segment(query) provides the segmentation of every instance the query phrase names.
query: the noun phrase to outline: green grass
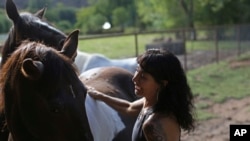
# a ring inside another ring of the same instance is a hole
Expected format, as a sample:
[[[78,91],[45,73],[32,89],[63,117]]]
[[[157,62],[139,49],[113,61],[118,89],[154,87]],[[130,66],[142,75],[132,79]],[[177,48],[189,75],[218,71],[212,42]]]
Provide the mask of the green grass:
[[[250,66],[241,68],[234,69],[230,68],[229,63],[227,62],[221,62],[218,64],[213,64],[188,72],[188,76],[190,83],[190,84],[195,95],[198,95],[205,98],[208,98],[215,102],[222,102],[228,98],[241,98],[245,96],[249,96],[250,94]]]
[[[135,47],[133,41],[133,36],[122,36],[124,37],[108,38],[91,39],[85,40],[80,40],[79,43],[79,50],[89,53],[100,53],[110,58],[122,58],[135,56]]]
[[[210,119],[217,117],[216,116],[203,110],[198,109],[196,112],[196,117],[197,115],[196,119],[200,121],[202,121]]]
[[[135,57],[136,55],[135,37],[133,36],[118,36],[120,37],[116,37],[102,38],[96,39],[80,40],[79,43],[79,50],[90,53],[100,53],[110,58],[118,58]],[[153,39],[158,37],[160,35],[149,34],[151,35],[139,35],[138,38],[138,54],[142,54],[145,50],[145,48],[146,44],[151,43]]]
[[[247,96],[250,96],[250,66],[248,66],[237,68],[231,68],[230,65],[231,60],[218,63],[212,64],[187,72],[188,81],[192,90],[195,95],[200,97],[200,98],[209,100],[215,103],[221,103],[230,98],[241,99]],[[198,120],[206,120],[212,118],[217,116],[207,112],[206,113],[206,108],[210,107],[205,103],[200,102],[202,101],[197,101],[195,104]],[[236,59],[234,59],[238,61],[243,60],[250,60],[250,54],[248,53]]]
[[[136,49],[135,40],[135,36],[116,36],[118,37],[114,37],[102,38],[92,39],[80,40],[78,44],[79,48],[79,50],[89,53],[100,53],[110,58],[118,58],[135,57],[136,55]],[[158,34],[145,34],[143,35],[139,35],[137,36],[138,44],[138,54],[142,54],[145,50],[145,46],[153,41],[153,39],[162,37],[164,35]]]
[[[110,58],[123,58],[132,57],[136,56],[136,53],[135,36],[130,35],[132,36],[120,36],[103,38],[91,39],[79,40],[79,50],[89,53],[99,53],[104,55]],[[162,34],[156,33],[154,34],[142,34],[138,35],[138,54],[142,54],[145,50],[145,46],[150,43],[155,39],[158,38],[158,39],[163,37],[166,38],[170,37],[174,38],[172,34]],[[186,44],[187,52],[190,52],[196,50],[215,50],[215,41],[186,41]],[[238,42],[234,41],[220,41],[219,40],[218,45],[220,49],[228,49],[237,48],[238,46]],[[241,46],[243,49],[250,46],[250,42],[243,42],[242,41]]]

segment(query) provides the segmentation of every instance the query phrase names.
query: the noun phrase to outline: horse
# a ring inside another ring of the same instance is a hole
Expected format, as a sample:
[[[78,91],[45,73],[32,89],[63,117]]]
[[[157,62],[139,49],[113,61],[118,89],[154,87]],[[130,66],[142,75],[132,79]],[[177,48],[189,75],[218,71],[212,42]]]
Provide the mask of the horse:
[[[45,12],[45,8],[42,9],[33,14],[27,12],[19,13],[16,6],[12,0],[6,0],[6,9],[7,15],[12,21],[14,26],[10,30],[9,34],[6,41],[3,46],[2,55],[2,59],[1,66],[5,62],[7,58],[15,49],[19,45],[21,41],[28,39],[31,41],[42,41],[46,45],[54,47],[58,50],[60,50],[62,46],[64,39],[65,41],[66,36],[63,32],[57,29],[44,20],[43,19]],[[128,70],[133,73],[135,72],[137,63],[136,64],[135,58],[123,59],[110,59],[100,54],[89,54],[82,52],[78,50],[75,63],[80,71],[83,72],[90,69],[95,67],[108,66],[115,66],[124,68]]]
[[[8,17],[13,23],[13,25],[10,30],[7,38],[2,48],[2,57],[1,66],[3,65],[8,57],[16,48],[24,40],[37,41],[42,42],[47,45],[50,46],[54,47],[59,50],[62,48],[62,45],[65,39],[66,39],[66,35],[62,32],[51,25],[46,21],[44,20],[43,19],[45,12],[46,9],[44,8],[40,10],[33,14],[27,12],[19,13],[15,4],[12,0],[6,0],[6,12]]]
[[[111,66],[120,67],[125,69],[129,71],[134,74],[134,73],[136,70],[137,64],[136,57],[127,58],[121,59],[111,59],[103,55],[94,53],[92,54],[79,51],[78,50],[77,56],[75,59],[75,63],[80,71],[82,73],[90,69],[100,67],[104,67]]]
[[[5,111],[8,129],[10,130],[11,136],[8,138],[17,141],[33,141],[37,140],[46,141],[78,141],[82,140],[93,141],[109,141],[113,140],[126,141],[131,140],[132,125],[137,117],[130,118],[125,116],[121,117],[116,111],[101,101],[96,101],[88,96],[85,82],[89,85],[108,94],[132,101],[136,99],[134,92],[134,86],[132,82],[132,74],[125,69],[113,67],[104,67],[92,70],[94,72],[85,75],[85,81],[81,81],[77,72],[77,68],[73,64],[73,59],[77,50],[77,44],[79,31],[73,31],[65,41],[61,50],[57,50],[52,47],[49,47],[41,43],[28,41],[21,44],[9,57],[3,65],[1,70],[0,83],[1,90],[0,93],[0,108]],[[130,124],[126,124],[125,119],[128,119]]]
[[[79,77],[80,79],[85,85],[93,87],[99,91],[111,96],[116,97],[127,100],[131,102],[138,99],[140,97],[137,97],[134,93],[134,85],[132,81],[132,77],[133,77],[132,73],[125,69],[118,67],[98,67],[86,71],[82,73]],[[132,132],[136,117],[132,117],[126,116],[122,114],[119,114],[120,119],[121,117],[122,123],[119,127],[126,126],[123,130],[119,132],[113,140],[114,141],[130,141],[132,136]],[[95,122],[91,124],[95,131],[99,130],[98,131],[99,134],[103,134],[100,136],[96,136],[98,137],[97,141],[102,140],[102,138],[106,133],[103,132],[103,125],[98,123],[99,122]],[[90,115],[90,119],[95,119],[95,118],[99,111],[94,110],[98,108],[92,104],[89,104],[88,108],[86,109],[91,109],[91,111],[95,111],[94,117]],[[113,121],[112,118],[106,120],[106,122],[110,121],[109,125],[116,123],[118,124],[117,121]],[[115,113],[117,112],[113,110],[113,109],[108,108],[110,112],[112,110],[114,114]],[[101,104],[107,105],[102,102],[98,101],[93,102],[95,103],[99,102]],[[119,126],[115,124],[114,127],[115,127]]]
[[[51,25],[46,21],[44,20],[43,19],[45,12],[45,8],[39,10],[35,13],[34,14],[26,12],[20,13],[19,13],[15,4],[12,0],[6,0],[6,11],[8,18],[12,20],[13,25],[10,30],[6,40],[3,45],[1,49],[2,58],[0,60],[1,60],[0,67],[5,63],[7,59],[16,49],[21,43],[24,40],[26,40],[42,42],[47,45],[55,48],[59,50],[62,48],[62,45],[65,39],[66,39],[66,35],[62,32]],[[8,135],[8,131],[2,126],[4,126],[2,122],[4,120],[4,116],[1,112],[0,117],[0,140],[7,140]]]

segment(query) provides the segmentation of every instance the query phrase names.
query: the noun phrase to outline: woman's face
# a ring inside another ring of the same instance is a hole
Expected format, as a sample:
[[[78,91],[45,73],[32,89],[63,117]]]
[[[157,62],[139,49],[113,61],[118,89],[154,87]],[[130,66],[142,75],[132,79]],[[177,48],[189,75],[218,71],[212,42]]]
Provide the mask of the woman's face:
[[[140,66],[138,66],[136,71],[132,80],[133,80],[135,87],[135,94],[139,95],[137,96],[142,96],[150,99],[154,99],[157,98],[157,94],[160,87],[160,86],[155,80],[152,75],[143,71]]]

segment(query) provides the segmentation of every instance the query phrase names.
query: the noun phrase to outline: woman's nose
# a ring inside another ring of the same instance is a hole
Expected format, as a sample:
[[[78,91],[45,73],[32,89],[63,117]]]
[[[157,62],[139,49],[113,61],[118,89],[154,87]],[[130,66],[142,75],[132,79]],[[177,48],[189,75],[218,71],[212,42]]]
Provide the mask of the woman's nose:
[[[136,72],[133,77],[132,80],[134,82],[138,82],[138,72]]]

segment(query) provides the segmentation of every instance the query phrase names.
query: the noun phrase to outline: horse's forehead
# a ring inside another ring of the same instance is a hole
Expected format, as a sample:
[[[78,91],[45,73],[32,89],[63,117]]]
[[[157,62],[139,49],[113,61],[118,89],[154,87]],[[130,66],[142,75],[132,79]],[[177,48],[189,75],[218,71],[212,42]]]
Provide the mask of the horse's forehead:
[[[46,27],[51,31],[55,31],[55,32],[65,35],[63,33],[54,27],[43,21],[39,19],[38,19],[33,22],[35,22],[40,25],[42,25]]]
[[[21,12],[23,13],[20,13],[21,20],[22,19],[25,21],[29,22],[39,20],[39,18],[35,16],[30,13],[26,12]]]
[[[47,28],[50,32],[53,31],[56,33],[60,34],[65,36],[64,33],[57,29],[41,19],[29,13],[25,12],[21,13],[20,15],[24,21],[26,21],[29,25],[33,25],[31,24],[35,25],[35,27],[39,28],[43,27],[47,27]],[[43,31],[45,31],[44,28]]]

